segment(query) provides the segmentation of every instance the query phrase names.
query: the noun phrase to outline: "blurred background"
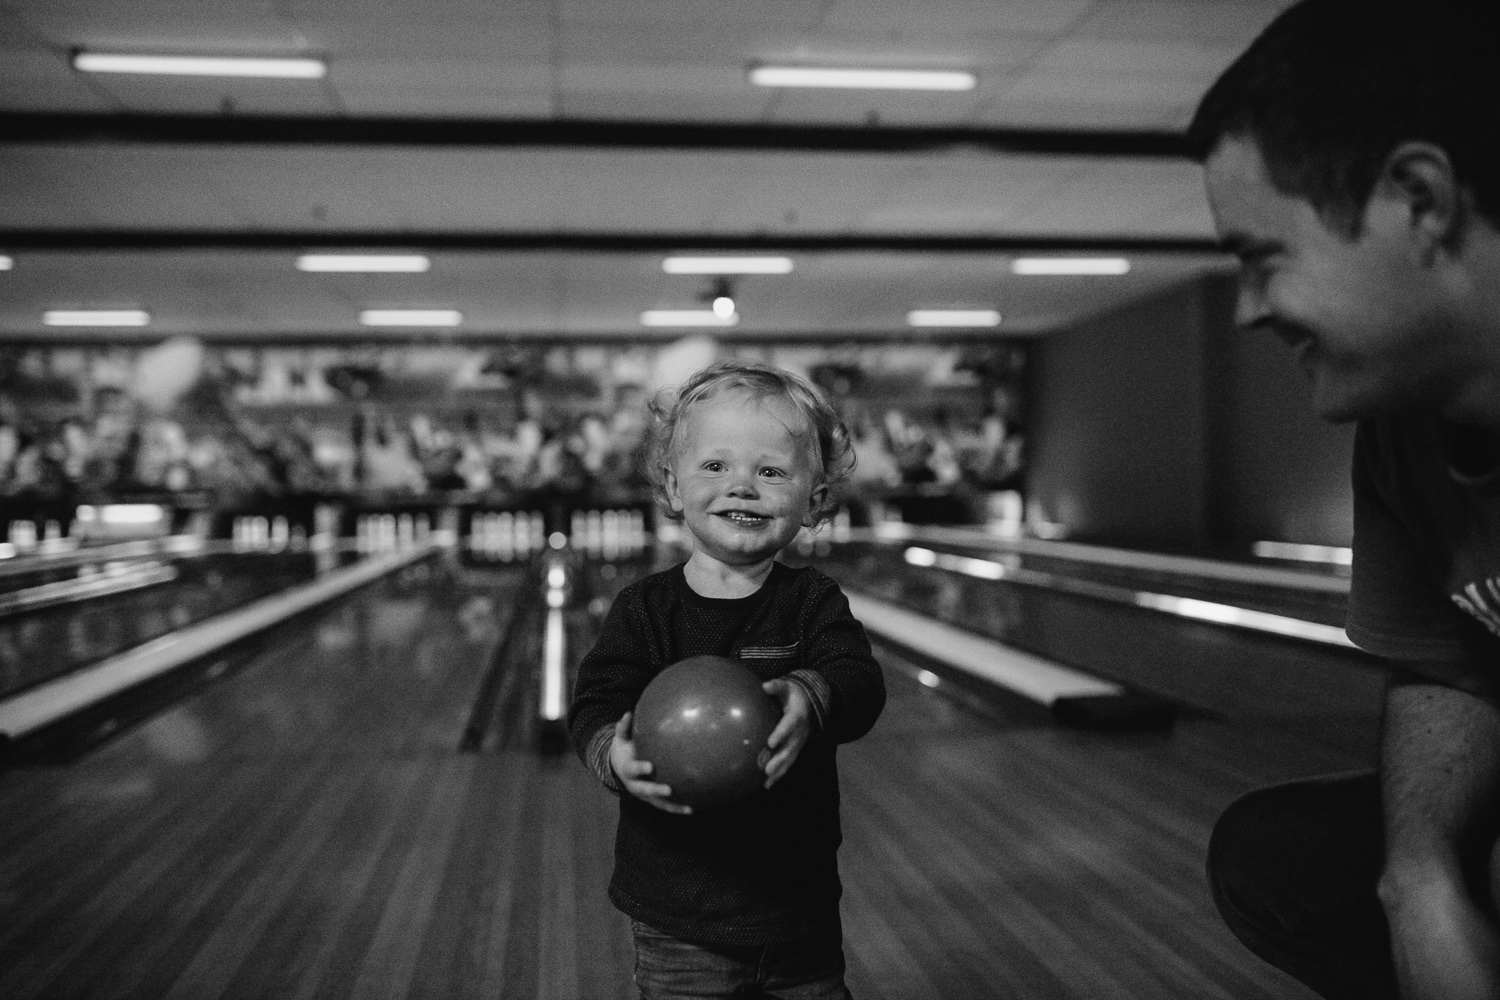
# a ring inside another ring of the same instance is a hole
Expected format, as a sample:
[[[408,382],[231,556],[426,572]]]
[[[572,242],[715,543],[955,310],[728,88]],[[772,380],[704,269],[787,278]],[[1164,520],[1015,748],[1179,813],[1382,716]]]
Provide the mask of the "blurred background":
[[[18,2],[0,9],[0,517],[68,535],[76,503],[155,498],[187,510],[375,492],[498,496],[557,489],[619,497],[638,488],[630,462],[643,397],[709,358],[743,353],[819,380],[859,433],[862,473],[851,516],[976,524],[1174,550],[1235,551],[1262,539],[1344,545],[1350,532],[1342,469],[1348,436],[1307,416],[1295,375],[1271,345],[1244,341],[1231,331],[1232,272],[1216,248],[1195,165],[1182,156],[1180,132],[1205,86],[1281,5],[1262,1],[945,3],[919,9],[892,3],[435,3],[416,8],[344,2]],[[845,74],[811,87],[761,73],[814,68]],[[217,68],[140,62],[156,57],[230,57]],[[905,78],[850,81],[849,73],[895,70]]]

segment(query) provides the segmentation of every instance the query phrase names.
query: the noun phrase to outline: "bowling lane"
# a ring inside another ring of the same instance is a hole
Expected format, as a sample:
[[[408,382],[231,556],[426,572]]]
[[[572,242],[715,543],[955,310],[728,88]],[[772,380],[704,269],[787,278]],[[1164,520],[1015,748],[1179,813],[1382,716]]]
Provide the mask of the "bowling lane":
[[[1036,709],[1020,703],[994,705],[982,718],[909,679],[919,666],[884,648],[878,651],[890,677],[891,701],[874,733],[840,752],[846,840],[842,853],[846,932],[857,995],[863,998],[953,996],[1310,999],[1312,995],[1254,958],[1233,939],[1214,911],[1201,871],[1212,820],[1234,796],[1259,784],[1367,763],[1359,754],[1305,743],[1295,732],[1204,718],[1182,718],[1170,733],[1101,733],[1058,728]]]
[[[607,803],[571,758],[544,758],[528,751],[461,755],[457,748],[474,699],[529,579],[524,570],[481,572],[425,562],[281,629],[237,670],[67,767],[15,767],[0,774],[0,893],[8,919],[0,924],[0,994],[9,997],[204,997],[262,995],[604,996],[588,973],[620,945],[579,927],[580,899],[570,888],[594,872],[587,901],[602,900],[597,874],[609,857]]]
[[[910,565],[931,565],[934,558],[949,565],[974,560],[969,572],[1033,581],[1038,585],[1099,591],[1143,592],[1231,604],[1236,607],[1341,627],[1347,602],[1349,579],[1347,565],[1291,564],[1285,561],[1213,558],[1030,539],[1004,538],[965,528],[918,528],[896,525],[885,531],[864,531],[843,549],[875,548],[899,551]]]
[[[284,627],[228,676],[69,766],[0,771],[0,877],[0,996],[234,998],[253,995],[632,998],[629,926],[604,897],[612,856],[614,804],[571,755],[546,756],[526,741],[493,733],[476,754],[455,749],[492,663],[513,680],[490,717],[497,730],[517,730],[537,688],[523,643],[504,642],[507,623],[535,584],[523,570],[484,572],[427,562]],[[882,646],[891,700],[873,734],[841,750],[846,844],[841,854],[851,986],[861,999],[956,996],[1285,999],[1307,996],[1234,943],[1213,913],[1200,870],[1211,819],[1235,794],[1262,782],[1360,762],[1358,753],[1302,743],[1278,721],[1188,716],[1169,733],[1098,733],[1058,728],[1040,708],[1012,699],[965,706],[916,681],[922,666]],[[573,662],[591,640],[608,596],[645,567],[589,567],[569,616]]]
[[[7,579],[19,585],[0,597],[0,697],[10,695],[189,625],[315,578],[358,558],[354,552],[235,552],[211,551],[193,555],[152,556],[80,562],[68,568],[42,568]],[[6,608],[3,598],[71,582],[75,597]],[[106,586],[98,592],[88,588],[95,581]]]
[[[1385,682],[1385,673],[1378,660],[1342,642],[1318,641],[1184,617],[1080,589],[1055,589],[1007,579],[984,579],[938,567],[915,566],[905,560],[901,546],[852,544],[834,546],[821,563],[850,589],[1072,667],[1184,707],[1188,711],[1286,725],[1310,738],[1363,750],[1372,740]],[[1235,601],[1234,595],[1210,589],[1204,593],[1212,601]],[[1342,629],[1324,626],[1342,638]]]

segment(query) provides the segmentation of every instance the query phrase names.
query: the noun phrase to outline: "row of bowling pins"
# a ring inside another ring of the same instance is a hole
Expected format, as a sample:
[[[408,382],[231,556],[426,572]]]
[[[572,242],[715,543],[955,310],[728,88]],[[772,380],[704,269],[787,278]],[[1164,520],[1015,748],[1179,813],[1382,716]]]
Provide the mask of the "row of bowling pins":
[[[61,526],[57,520],[48,520],[39,534],[37,522],[29,519],[19,519],[10,522],[7,534],[7,540],[14,548],[15,552],[28,552],[37,548],[40,542],[55,542],[61,539]]]
[[[357,516],[355,525],[356,547],[359,552],[383,552],[392,551],[429,540],[431,536],[431,523],[427,513],[403,514],[362,514]]]
[[[469,548],[475,554],[492,560],[507,561],[530,558],[531,553],[541,551],[547,544],[545,522],[542,513],[537,511],[474,512],[470,523]]]
[[[649,541],[643,511],[631,509],[603,510],[575,511],[572,516],[570,541],[574,549],[608,559],[637,556],[645,551]]]
[[[306,532],[300,525],[293,527],[285,516],[268,517],[243,515],[235,517],[232,523],[231,542],[236,551],[281,551],[291,547],[303,547],[306,542]]]
[[[569,534],[565,540],[559,535],[555,545],[570,544],[577,551],[609,559],[633,556],[644,552],[650,542],[643,512],[628,509],[575,511],[572,516]],[[534,511],[506,512],[476,512],[472,517],[469,536],[469,549],[478,555],[500,561],[524,559],[548,546],[550,541],[542,514]]]

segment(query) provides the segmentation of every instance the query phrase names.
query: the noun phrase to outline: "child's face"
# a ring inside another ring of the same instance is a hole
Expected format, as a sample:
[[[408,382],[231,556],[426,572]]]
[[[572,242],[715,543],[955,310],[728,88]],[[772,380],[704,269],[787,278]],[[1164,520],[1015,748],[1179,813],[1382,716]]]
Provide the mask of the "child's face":
[[[748,565],[771,558],[794,539],[824,489],[806,444],[789,430],[801,426],[794,409],[778,400],[758,400],[742,391],[731,391],[697,404],[685,416],[666,486],[673,509],[681,512],[698,554],[732,565]]]

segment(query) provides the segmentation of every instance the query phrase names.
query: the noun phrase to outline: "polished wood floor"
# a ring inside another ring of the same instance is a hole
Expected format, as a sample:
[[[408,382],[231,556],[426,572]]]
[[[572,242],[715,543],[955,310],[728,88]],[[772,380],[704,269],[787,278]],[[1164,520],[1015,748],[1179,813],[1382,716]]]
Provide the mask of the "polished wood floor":
[[[487,670],[500,642],[525,581],[426,571],[368,589],[322,617],[296,622],[230,675],[73,761],[13,767],[0,773],[0,998],[97,998],[633,998],[628,925],[606,902],[615,806],[572,757],[538,753],[515,706],[532,696],[529,683],[503,684],[493,732],[476,754],[457,750]],[[1311,995],[1243,951],[1216,919],[1202,876],[1202,857],[1213,816],[1237,794],[1266,781],[1366,764],[1372,751],[1373,701],[1362,688],[1335,743],[1315,725],[1280,719],[1183,718],[1171,733],[1113,734],[1061,729],[1024,704],[974,712],[913,681],[909,666],[888,651],[890,706],[874,734],[841,751],[846,841],[842,856],[850,985],[860,1000],[942,998],[1306,1000]]]

